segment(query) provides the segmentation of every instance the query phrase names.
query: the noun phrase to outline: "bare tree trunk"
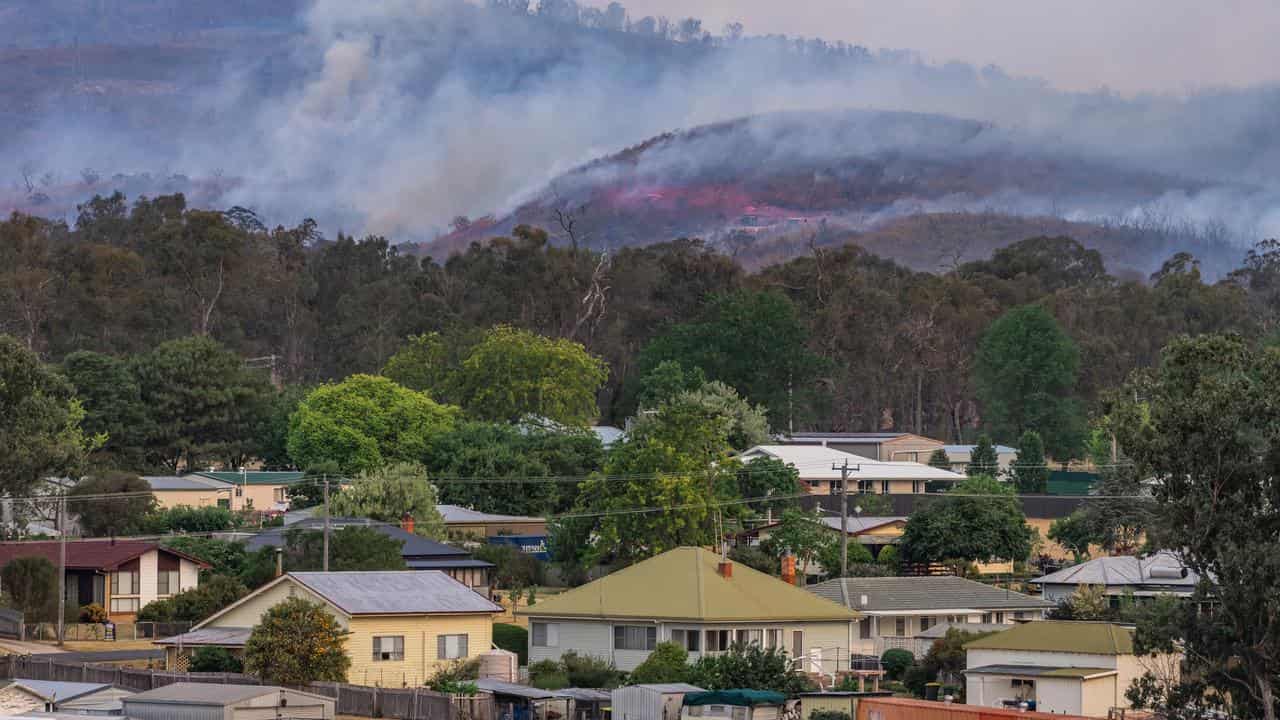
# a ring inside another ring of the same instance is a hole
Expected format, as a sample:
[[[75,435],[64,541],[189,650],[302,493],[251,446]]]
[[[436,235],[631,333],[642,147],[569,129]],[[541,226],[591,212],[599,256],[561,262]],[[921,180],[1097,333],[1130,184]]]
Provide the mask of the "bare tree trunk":
[[[1260,697],[1263,708],[1263,716],[1264,720],[1277,720],[1273,691],[1270,677],[1265,673],[1256,673],[1256,680],[1259,687]]]

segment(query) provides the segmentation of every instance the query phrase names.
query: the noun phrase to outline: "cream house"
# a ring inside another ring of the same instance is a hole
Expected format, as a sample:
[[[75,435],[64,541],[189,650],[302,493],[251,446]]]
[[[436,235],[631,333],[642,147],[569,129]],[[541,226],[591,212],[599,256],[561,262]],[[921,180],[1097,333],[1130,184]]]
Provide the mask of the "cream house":
[[[804,489],[813,494],[829,494],[838,489],[842,476],[841,467],[847,463],[849,469],[848,480],[848,492],[867,494],[918,494],[926,492],[930,485],[951,484],[964,480],[965,476],[916,461],[884,461],[867,458],[828,446],[816,445],[757,445],[741,453],[737,458],[745,463],[760,456],[775,459],[795,468]]]
[[[390,687],[421,686],[438,668],[455,661],[475,658],[492,648],[492,617],[503,609],[441,571],[375,571],[367,572],[301,572],[285,574],[199,624],[186,634],[157,641],[166,651],[166,667],[172,670],[185,670],[192,652],[199,647],[222,647],[241,654],[253,628],[270,608],[290,597],[299,597],[324,605],[348,633],[345,643],[351,662],[347,681],[357,684]]]
[[[1164,680],[1177,680],[1180,658],[1175,655],[1135,656],[1132,629],[1115,624],[1099,622],[1044,621],[1025,624],[966,644],[966,702],[971,705],[1013,708],[1023,706],[1041,712],[1102,717],[1109,717],[1112,710],[1130,708],[1125,693],[1134,680],[1149,672]]]

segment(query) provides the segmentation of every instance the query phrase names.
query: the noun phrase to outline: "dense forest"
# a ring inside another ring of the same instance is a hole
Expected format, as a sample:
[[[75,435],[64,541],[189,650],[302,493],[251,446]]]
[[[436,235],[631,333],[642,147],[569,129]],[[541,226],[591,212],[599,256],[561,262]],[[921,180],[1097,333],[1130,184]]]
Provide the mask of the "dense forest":
[[[814,248],[806,255],[750,273],[695,238],[601,253],[551,242],[544,230],[528,227],[476,244],[445,260],[407,256],[381,236],[324,238],[313,223],[269,229],[243,208],[220,212],[189,208],[181,195],[129,201],[119,194],[84,203],[74,225],[16,213],[0,225],[0,332],[11,334],[49,363],[61,363],[75,351],[90,350],[121,358],[145,354],[167,340],[207,335],[287,385],[308,385],[380,369],[411,337],[436,332],[447,353],[462,356],[483,329],[502,324],[580,343],[607,363],[608,377],[598,399],[602,421],[622,422],[636,407],[637,379],[666,359],[682,360],[767,408],[773,428],[911,431],[946,439],[974,438],[983,422],[973,367],[981,338],[992,322],[1013,308],[1035,303],[1047,309],[1079,349],[1079,375],[1070,392],[1089,410],[1137,368],[1153,365],[1161,348],[1176,335],[1236,331],[1252,337],[1270,336],[1280,318],[1280,245],[1268,240],[1249,252],[1242,266],[1217,283],[1206,282],[1190,254],[1175,254],[1149,279],[1118,279],[1109,274],[1100,255],[1065,237],[1027,239],[944,273],[915,272],[856,247]]]

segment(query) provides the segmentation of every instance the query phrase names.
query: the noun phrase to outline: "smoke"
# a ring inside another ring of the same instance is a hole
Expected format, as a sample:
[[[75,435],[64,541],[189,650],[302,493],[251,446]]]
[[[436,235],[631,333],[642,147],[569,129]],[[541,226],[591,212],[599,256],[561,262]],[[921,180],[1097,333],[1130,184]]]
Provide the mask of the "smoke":
[[[945,114],[958,121],[907,115],[796,133],[769,122],[751,124],[752,141],[769,152],[750,154],[713,136],[644,158],[643,173],[690,176],[746,157],[767,167],[900,152],[931,161],[1002,157],[1041,162],[1088,159],[1087,169],[1107,177],[1041,178],[1038,187],[996,187],[991,198],[1075,218],[1159,212],[1196,222],[1227,221],[1240,242],[1279,232],[1280,91],[1270,88],[1213,91],[1185,96],[1118,97],[1105,92],[1064,94],[1037,81],[957,64],[926,66],[910,56],[765,38],[727,42],[690,33],[687,41],[602,27],[597,12],[585,24],[485,8],[457,0],[314,1],[279,46],[236,53],[210,79],[174,73],[179,92],[167,98],[125,98],[145,109],[129,117],[51,103],[37,125],[4,150],[7,157],[35,160],[66,178],[89,166],[105,171],[229,179],[208,191],[210,203],[251,207],[273,224],[315,217],[328,229],[385,234],[395,240],[429,239],[458,215],[476,216],[515,208],[579,165],[668,131],[764,113],[855,109]]]

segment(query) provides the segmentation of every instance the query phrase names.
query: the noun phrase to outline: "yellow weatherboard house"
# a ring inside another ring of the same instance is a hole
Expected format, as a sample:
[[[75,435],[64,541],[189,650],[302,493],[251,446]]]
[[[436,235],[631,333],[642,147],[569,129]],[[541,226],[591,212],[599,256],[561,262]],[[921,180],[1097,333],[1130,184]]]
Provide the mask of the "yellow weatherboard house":
[[[350,683],[388,687],[420,686],[440,667],[484,654],[492,645],[492,617],[503,609],[441,571],[380,571],[376,572],[301,572],[285,574],[197,625],[188,633],[156,642],[166,649],[166,668],[172,670],[186,670],[192,652],[203,647],[221,647],[241,654],[253,628],[268,609],[292,596],[323,604],[347,632],[345,644],[351,663],[347,678]]]

